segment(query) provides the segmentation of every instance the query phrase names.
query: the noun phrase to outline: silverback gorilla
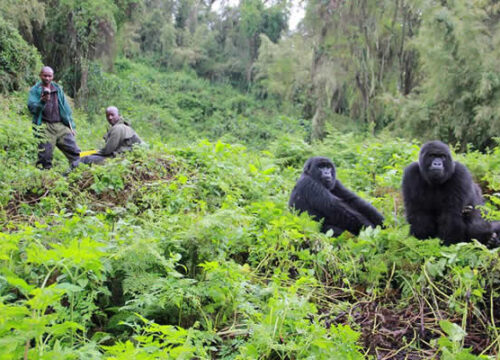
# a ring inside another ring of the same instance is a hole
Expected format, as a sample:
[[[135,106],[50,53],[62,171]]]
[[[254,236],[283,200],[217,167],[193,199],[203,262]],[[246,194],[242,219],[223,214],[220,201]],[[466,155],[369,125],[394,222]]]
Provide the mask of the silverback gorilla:
[[[474,238],[481,242],[490,246],[498,246],[498,238],[497,233],[500,227],[498,222],[489,222],[483,219],[480,210],[475,207],[484,203],[481,191],[478,185],[473,182],[472,177],[467,168],[462,164],[453,160],[448,146],[440,141],[432,141],[423,145],[420,151],[418,161],[411,164],[405,169],[402,182],[403,196],[407,219],[410,225],[410,233],[418,239],[424,239],[438,237],[447,245],[460,242],[469,241]]]
[[[356,195],[343,186],[340,181],[336,180],[336,173],[334,164],[326,157],[312,157],[306,161],[303,171],[292,192],[289,202],[289,206],[302,212],[306,212],[318,221],[323,220],[321,232],[326,232],[332,228],[334,236],[339,236],[343,231],[347,230],[353,234],[358,235],[362,227],[374,227],[383,223],[384,218],[373,206]]]

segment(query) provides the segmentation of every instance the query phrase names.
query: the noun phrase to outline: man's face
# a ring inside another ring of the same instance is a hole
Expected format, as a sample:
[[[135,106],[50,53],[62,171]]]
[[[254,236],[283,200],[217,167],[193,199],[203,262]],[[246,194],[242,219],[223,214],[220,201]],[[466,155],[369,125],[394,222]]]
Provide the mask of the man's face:
[[[119,118],[118,110],[117,112],[115,109],[111,109],[106,111],[106,119],[107,119],[109,124],[112,125],[116,124],[118,122]]]
[[[40,73],[40,79],[44,86],[48,87],[52,81],[53,79],[53,72],[49,70],[45,69]]]

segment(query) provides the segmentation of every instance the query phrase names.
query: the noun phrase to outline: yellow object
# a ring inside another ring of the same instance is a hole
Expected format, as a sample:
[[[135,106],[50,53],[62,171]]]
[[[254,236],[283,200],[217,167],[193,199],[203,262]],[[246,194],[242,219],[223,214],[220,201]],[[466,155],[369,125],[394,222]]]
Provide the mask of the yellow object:
[[[95,154],[97,153],[97,150],[87,150],[89,151],[84,151],[80,152],[80,157],[82,157]]]

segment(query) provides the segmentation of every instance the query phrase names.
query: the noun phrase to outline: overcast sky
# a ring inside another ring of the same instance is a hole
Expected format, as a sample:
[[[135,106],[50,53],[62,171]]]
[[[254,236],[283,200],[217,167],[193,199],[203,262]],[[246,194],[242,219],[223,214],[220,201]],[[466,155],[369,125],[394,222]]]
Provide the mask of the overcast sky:
[[[295,0],[291,0],[292,4],[291,13],[290,11],[289,28],[291,30],[295,30],[298,24],[304,16],[304,9],[302,5],[303,1]],[[212,9],[217,12],[219,9],[225,5],[236,6],[239,2],[239,0],[216,0],[212,6]]]
[[[305,14],[305,11],[303,5],[303,1],[292,0],[292,5],[289,22],[289,26],[290,30],[295,30],[299,22],[301,21]]]

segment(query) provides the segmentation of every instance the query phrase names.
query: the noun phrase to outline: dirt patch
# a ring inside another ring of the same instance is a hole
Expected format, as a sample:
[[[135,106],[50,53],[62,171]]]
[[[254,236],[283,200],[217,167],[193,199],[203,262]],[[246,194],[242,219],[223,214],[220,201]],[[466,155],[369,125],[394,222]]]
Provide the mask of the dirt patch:
[[[378,359],[410,360],[438,358],[439,352],[435,341],[442,336],[446,336],[439,326],[440,317],[460,325],[462,319],[445,312],[446,304],[441,304],[437,310],[422,304],[409,304],[402,308],[395,299],[383,299],[384,303],[375,300],[367,301],[359,301],[353,304],[349,311],[325,318],[325,326],[341,324],[346,324],[361,332],[361,342],[367,354],[371,355]],[[467,335],[464,342],[464,347],[472,349],[472,353],[479,354],[491,344],[491,338],[485,335],[488,331],[485,327],[488,321],[484,314],[479,313],[477,307],[474,311],[470,309],[466,329]],[[480,322],[477,316],[483,317]]]

